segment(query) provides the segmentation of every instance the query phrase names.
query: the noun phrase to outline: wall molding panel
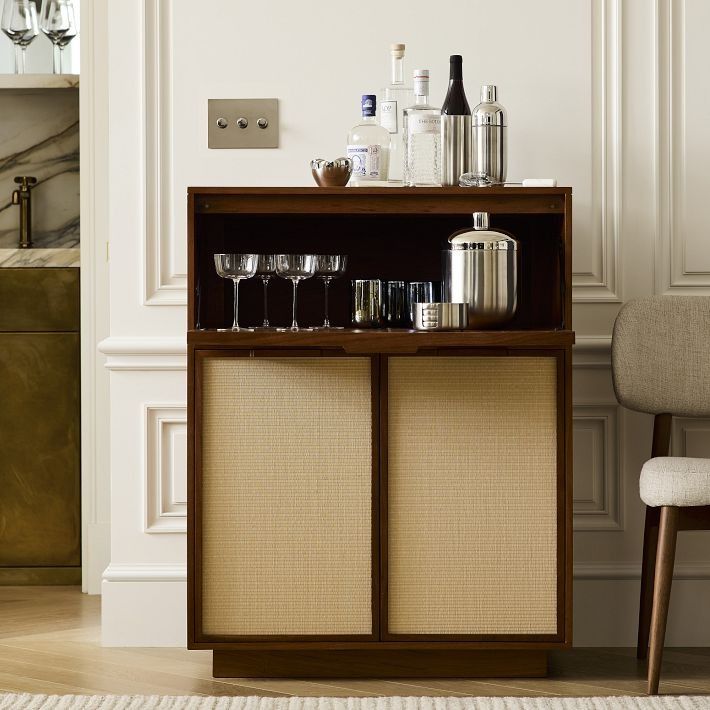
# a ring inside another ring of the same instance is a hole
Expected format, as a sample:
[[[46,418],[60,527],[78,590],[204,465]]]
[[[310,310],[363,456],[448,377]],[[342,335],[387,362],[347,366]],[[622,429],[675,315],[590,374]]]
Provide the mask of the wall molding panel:
[[[656,292],[664,294],[689,294],[710,295],[710,267],[698,268],[690,263],[692,258],[688,253],[687,237],[696,231],[688,226],[689,214],[688,185],[695,179],[688,175],[687,99],[686,82],[696,89],[687,78],[688,32],[689,27],[688,8],[692,3],[685,0],[656,0],[656,23],[654,37],[656,93],[656,252]],[[705,203],[697,205],[705,214]]]
[[[172,59],[171,2],[143,0],[144,24],[144,39],[145,167],[145,180],[144,285],[143,304],[149,306],[167,306],[187,305],[187,274],[177,266],[172,215],[173,203],[172,146]]]
[[[704,458],[710,458],[710,419],[674,418],[672,426],[671,452],[673,456]]]
[[[109,582],[185,582],[187,577],[186,563],[171,563],[151,562],[149,563],[111,563],[103,573],[103,580]]]
[[[139,371],[159,370],[170,371],[185,371],[187,366],[187,352],[186,339],[182,337],[122,337],[112,336],[101,341],[98,346],[99,351],[106,355],[105,367],[112,371],[130,370]]]
[[[155,405],[145,405],[144,417],[145,429],[145,523],[144,532],[149,533],[186,533],[187,517],[186,483],[187,469],[186,453],[187,443],[187,412],[184,404]]]
[[[113,563],[104,571],[103,580],[110,582],[185,582],[187,577],[187,569],[185,564],[175,563],[159,563]],[[574,568],[574,579],[614,580],[641,579],[641,563],[625,562],[610,562],[606,563],[575,563]],[[674,571],[674,579],[710,579],[710,563],[698,563],[696,564],[677,564]]]
[[[623,530],[622,515],[618,437],[618,404],[598,405],[574,405],[573,421],[574,439],[574,473],[575,485],[573,523],[575,531]]]
[[[573,348],[573,367],[577,369],[606,369],[611,367],[611,336],[585,336],[581,335],[576,337],[576,342]]]
[[[574,563],[574,579],[615,580],[624,580],[628,579],[635,580],[641,578],[641,564],[629,562],[610,562],[596,563],[591,562],[587,563]],[[704,562],[697,563],[677,563],[674,568],[674,579],[699,580],[710,579],[710,563]]]
[[[585,271],[573,271],[573,301],[588,303],[620,302],[619,287],[619,238],[620,228],[622,155],[621,144],[622,111],[621,106],[622,72],[622,0],[602,0],[591,3],[592,45],[591,63],[593,94],[592,150],[592,223],[590,235],[594,242],[592,262]]]

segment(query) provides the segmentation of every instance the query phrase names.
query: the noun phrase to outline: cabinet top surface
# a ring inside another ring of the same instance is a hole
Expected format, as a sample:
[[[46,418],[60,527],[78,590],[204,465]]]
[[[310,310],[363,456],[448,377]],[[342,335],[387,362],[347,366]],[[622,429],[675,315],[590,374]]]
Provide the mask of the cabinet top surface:
[[[192,201],[190,209],[195,213],[209,214],[230,213],[294,213],[315,214],[338,213],[378,214],[414,214],[421,213],[440,214],[469,213],[473,211],[485,211],[493,213],[564,214],[568,212],[571,204],[572,187],[538,188],[511,187],[478,188],[442,187],[425,188],[391,187],[324,188],[316,187],[188,187],[188,198]]]
[[[370,196],[375,195],[379,197],[420,196],[460,197],[468,195],[473,196],[489,195],[517,197],[532,196],[560,196],[572,194],[572,187],[524,187],[520,186],[498,187],[433,187],[429,188],[419,187],[356,187],[269,187],[226,187],[190,186],[187,195],[246,195],[250,196],[257,195],[273,196],[282,195],[317,196],[315,195],[347,197]]]

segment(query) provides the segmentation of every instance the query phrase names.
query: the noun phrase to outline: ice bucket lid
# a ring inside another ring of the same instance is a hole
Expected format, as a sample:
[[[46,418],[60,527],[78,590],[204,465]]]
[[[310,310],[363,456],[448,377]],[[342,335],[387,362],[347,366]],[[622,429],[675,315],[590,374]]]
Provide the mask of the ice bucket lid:
[[[517,250],[517,241],[502,233],[492,230],[480,231],[482,230],[466,230],[466,231],[453,234],[449,238],[450,250]]]
[[[452,234],[448,239],[450,250],[517,250],[517,241],[504,232],[489,228],[489,215],[485,212],[473,212],[473,228],[460,230]]]

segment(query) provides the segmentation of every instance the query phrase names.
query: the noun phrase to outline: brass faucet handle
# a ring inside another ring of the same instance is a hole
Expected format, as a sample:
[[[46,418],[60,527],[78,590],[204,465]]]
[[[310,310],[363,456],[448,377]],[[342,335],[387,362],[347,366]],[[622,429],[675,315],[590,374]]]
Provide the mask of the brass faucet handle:
[[[14,176],[14,182],[19,185],[21,190],[27,190],[31,187],[37,184],[37,178],[32,176]]]

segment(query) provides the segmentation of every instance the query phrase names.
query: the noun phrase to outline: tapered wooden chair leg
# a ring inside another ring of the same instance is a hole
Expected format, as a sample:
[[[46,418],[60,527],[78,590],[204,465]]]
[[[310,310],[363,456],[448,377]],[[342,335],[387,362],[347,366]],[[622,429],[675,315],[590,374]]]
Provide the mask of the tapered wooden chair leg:
[[[655,573],[655,588],[654,592],[651,625],[650,652],[648,675],[648,694],[657,694],[658,690],[666,627],[674,564],[679,513],[679,507],[664,506],[661,510]]]
[[[643,543],[643,558],[642,563],[637,652],[637,659],[647,659],[650,630],[654,587],[656,558],[658,538],[658,529],[661,509],[647,506],[646,510]]]

